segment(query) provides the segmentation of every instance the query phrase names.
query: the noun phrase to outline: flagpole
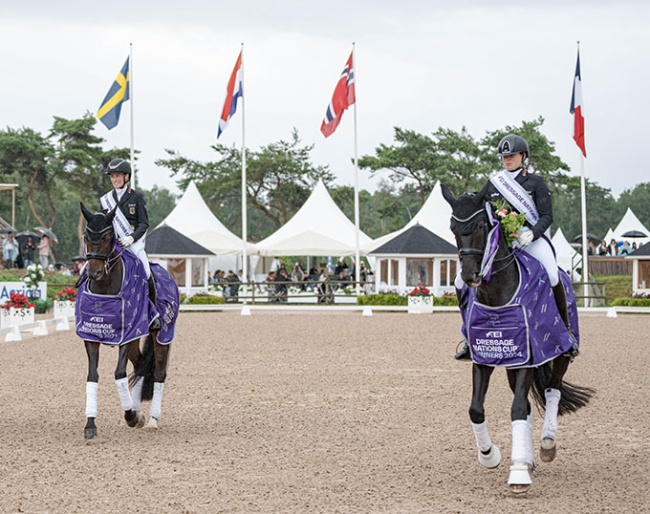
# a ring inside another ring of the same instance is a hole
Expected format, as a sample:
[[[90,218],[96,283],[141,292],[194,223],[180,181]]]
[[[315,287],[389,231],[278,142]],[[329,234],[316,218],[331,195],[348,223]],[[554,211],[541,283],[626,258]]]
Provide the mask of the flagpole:
[[[580,154],[581,184],[581,206],[582,228],[582,261],[583,259],[582,273],[584,306],[588,308],[588,295],[589,291],[588,280],[588,244],[586,206],[586,189],[584,155],[582,149],[579,148]],[[580,42],[578,39],[577,44],[577,54],[579,57],[579,46]],[[582,105],[584,103],[584,99],[580,99]]]
[[[352,61],[353,65],[355,91],[354,114],[354,168],[355,181],[354,192],[354,208],[355,230],[355,271],[356,293],[357,297],[360,293],[360,226],[359,203],[359,180],[358,157],[357,112],[357,100],[356,96],[357,74],[357,67],[355,50],[357,45],[353,41],[353,47],[352,51],[353,57]]]
[[[134,105],[133,82],[133,42],[130,43],[129,66],[129,81],[130,115],[130,158],[132,174],[131,175],[131,185],[135,190],[136,184],[136,179],[134,155]]]
[[[247,181],[246,170],[246,157],[245,134],[245,101],[243,92],[245,84],[244,81],[244,61],[243,52],[244,44],[242,41],[241,46],[241,68],[240,68],[242,87],[242,148],[241,152],[242,158],[242,227],[243,253],[242,278],[244,283],[248,283],[247,239],[247,202],[246,185]],[[246,285],[243,285],[243,294],[246,295],[247,289]]]

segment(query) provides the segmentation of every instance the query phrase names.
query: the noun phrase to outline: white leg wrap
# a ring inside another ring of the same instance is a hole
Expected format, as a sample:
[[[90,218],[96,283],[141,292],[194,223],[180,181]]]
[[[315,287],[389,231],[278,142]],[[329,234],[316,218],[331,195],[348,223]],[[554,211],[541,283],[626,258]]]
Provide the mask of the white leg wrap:
[[[478,449],[482,452],[486,452],[492,447],[492,443],[488,431],[487,420],[480,424],[472,423],[473,432],[475,436]]]
[[[139,411],[141,408],[141,398],[143,381],[143,377],[139,377],[135,383],[132,389],[132,400],[133,410]]]
[[[129,378],[125,377],[115,381],[122,409],[125,411],[133,410],[133,403],[131,394],[129,390],[128,379]]]
[[[160,419],[161,414],[162,402],[164,387],[164,383],[154,382],[154,388],[152,402],[150,408],[150,417]]]
[[[529,450],[526,457],[526,462],[530,464],[533,468],[536,467],[533,445],[532,441],[533,441],[534,418],[534,414],[532,408],[531,411],[528,415],[526,421],[528,428],[528,432],[527,437],[529,442],[528,449]]]
[[[545,391],[546,402],[545,417],[542,432],[542,439],[549,438],[555,440],[557,432],[557,418],[558,410],[561,394],[559,390],[550,388]]]
[[[97,418],[97,408],[98,386],[98,382],[86,382],[86,404],[85,413],[86,417]]]
[[[527,463],[534,467],[534,462],[529,459],[533,455],[532,438],[530,428],[526,420],[516,420],[512,422],[512,448],[511,459],[513,463]]]

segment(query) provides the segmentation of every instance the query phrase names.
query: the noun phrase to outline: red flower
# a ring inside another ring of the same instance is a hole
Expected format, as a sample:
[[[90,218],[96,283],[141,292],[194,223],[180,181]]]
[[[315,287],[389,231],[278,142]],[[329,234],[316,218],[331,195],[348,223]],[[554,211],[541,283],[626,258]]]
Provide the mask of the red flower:
[[[431,295],[430,290],[424,286],[418,286],[412,290],[409,294],[409,296],[427,296]]]
[[[32,308],[36,306],[30,302],[25,295],[21,293],[12,292],[10,295],[10,299],[4,304],[4,309],[8,310],[12,308]]]

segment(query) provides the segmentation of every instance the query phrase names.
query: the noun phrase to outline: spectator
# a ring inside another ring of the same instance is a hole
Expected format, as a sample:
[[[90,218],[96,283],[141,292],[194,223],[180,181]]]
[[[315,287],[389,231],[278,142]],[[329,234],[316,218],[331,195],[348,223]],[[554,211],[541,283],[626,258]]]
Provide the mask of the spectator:
[[[225,280],[227,284],[225,291],[226,301],[232,302],[236,302],[238,298],[238,294],[240,281],[239,276],[235,274],[232,270],[229,270]]]
[[[610,243],[608,247],[608,255],[611,256],[617,256],[619,251],[618,246],[615,239],[611,239]]]
[[[19,250],[17,241],[14,237],[13,232],[8,232],[7,236],[3,242],[2,249],[3,258],[5,262],[5,267],[8,269],[15,267],[15,262],[18,257]]]
[[[637,243],[635,242],[632,243],[631,252],[633,252],[637,250]]]
[[[40,242],[38,246],[40,263],[42,268],[46,271],[48,268],[50,252],[50,244],[48,236],[43,235]]]
[[[623,245],[620,249],[618,253],[619,256],[625,256],[630,254],[631,252],[630,247],[628,241],[624,241]]]
[[[606,256],[608,252],[607,244],[605,240],[602,240],[598,248],[598,255],[601,256]]]
[[[303,269],[297,261],[293,268],[291,275],[291,281],[298,283],[296,284],[301,290],[305,290],[306,284],[302,283],[305,279],[305,275]]]

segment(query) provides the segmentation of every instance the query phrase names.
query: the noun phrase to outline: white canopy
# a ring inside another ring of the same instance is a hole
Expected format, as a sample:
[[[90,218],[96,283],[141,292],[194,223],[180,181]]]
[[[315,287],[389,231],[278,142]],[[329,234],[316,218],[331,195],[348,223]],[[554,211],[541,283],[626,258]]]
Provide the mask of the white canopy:
[[[437,181],[431,193],[419,211],[403,228],[380,237],[371,241],[368,245],[362,248],[367,252],[370,252],[392,240],[398,235],[415,225],[419,224],[451,244],[455,246],[456,242],[453,234],[450,229],[450,222],[452,211],[451,206],[443,199],[440,181]]]
[[[574,276],[571,272],[573,265],[579,261],[580,257],[578,253],[570,244],[564,235],[562,229],[558,228],[551,240],[556,253],[557,261],[559,267],[566,271],[569,276]]]
[[[244,249],[243,240],[226,228],[214,215],[205,202],[193,181],[192,180],[176,206],[160,225],[168,225],[214,253],[218,255],[242,253]],[[251,244],[246,248],[251,248]]]
[[[613,232],[612,238],[614,238],[617,242],[626,240],[631,243],[636,242],[638,247],[650,241],[650,231],[644,226],[633,212],[631,208],[628,207],[627,211]],[[633,238],[622,235],[630,231],[639,231],[647,235],[649,237],[636,237]],[[610,242],[611,238],[606,241]]]
[[[356,253],[356,227],[343,213],[332,199],[323,182],[319,181],[312,193],[305,203],[287,223],[265,239],[255,245],[255,251],[264,256],[298,255],[303,256],[334,256],[351,255]],[[359,245],[362,249],[371,239],[359,230]]]

